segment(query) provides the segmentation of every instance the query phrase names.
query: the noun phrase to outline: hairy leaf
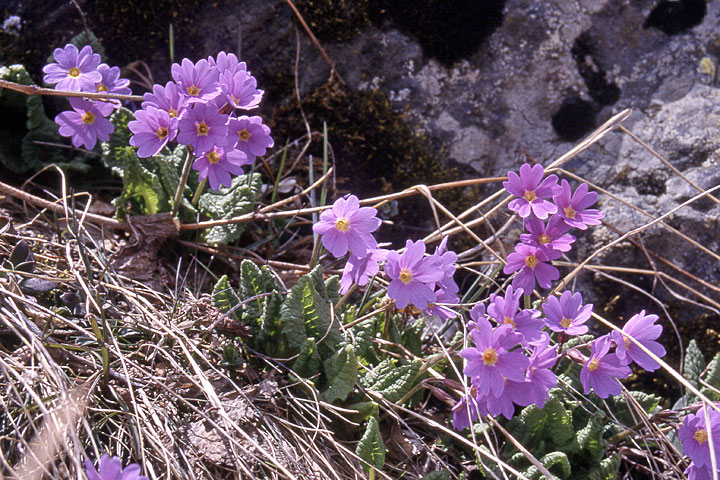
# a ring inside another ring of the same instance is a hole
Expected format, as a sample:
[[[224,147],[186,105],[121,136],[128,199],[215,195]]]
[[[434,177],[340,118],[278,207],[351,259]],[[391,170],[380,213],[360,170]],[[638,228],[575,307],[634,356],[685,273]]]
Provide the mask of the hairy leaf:
[[[372,317],[357,324],[352,327],[352,332],[355,342],[356,355],[360,358],[364,360],[366,364],[370,364],[377,363],[377,358],[375,351],[373,340],[377,329],[377,321],[376,317]],[[348,323],[355,319],[355,308],[350,308],[346,311],[345,322]]]
[[[125,150],[129,145],[129,140],[132,134],[128,127],[128,123],[135,119],[133,112],[126,108],[122,107],[114,111],[109,118],[114,127],[114,131],[110,135],[109,141],[101,143],[102,160],[106,167],[111,168],[114,173],[122,177],[124,170],[124,160]]]
[[[706,366],[706,362],[702,353],[694,339],[691,339],[685,353],[685,357],[683,375],[694,387],[698,388],[699,384],[698,380]]]
[[[279,356],[284,357],[289,356],[287,349],[287,345],[282,337],[281,332],[280,312],[285,298],[277,292],[274,291],[269,297],[266,297],[262,315],[260,319],[260,326],[259,331],[255,337],[255,344],[256,348],[271,356]]]
[[[257,172],[251,175],[240,175],[234,178],[229,188],[223,187],[207,192],[200,196],[199,203],[200,210],[206,215],[214,220],[227,219],[249,213],[253,210],[257,196],[261,188],[261,176]],[[244,230],[245,225],[241,223],[210,227],[203,235],[206,242],[212,244],[227,244],[238,239]]]
[[[422,362],[417,360],[405,365],[397,366],[395,360],[389,359],[383,361],[373,370],[368,372],[363,378],[361,384],[365,387],[380,394],[389,402],[397,402],[402,399],[405,395],[415,384]]]
[[[311,337],[306,339],[301,348],[300,354],[293,364],[292,368],[299,376],[306,378],[310,378],[320,373],[320,360],[315,339]]]
[[[230,287],[227,275],[223,275],[215,285],[212,291],[212,300],[221,312],[225,313],[240,302],[240,300],[232,288]],[[239,319],[237,312],[233,312],[233,316],[237,319]]]
[[[421,356],[421,351],[422,347],[421,336],[423,330],[425,326],[425,319],[421,317],[417,319],[402,332],[402,345],[415,355],[417,356]]]
[[[354,350],[352,345],[346,345],[325,361],[324,366],[327,387],[321,393],[322,398],[328,403],[332,403],[338,400],[343,401],[353,389],[357,380],[358,372],[358,365]]]
[[[565,479],[569,477],[571,473],[571,467],[567,456],[565,453],[556,451],[557,452],[550,452],[539,459],[540,463],[558,478],[561,479]],[[540,474],[540,472],[535,466],[531,466],[526,470],[525,475],[533,480],[537,479],[548,480],[546,476]]]
[[[586,426],[578,431],[576,435],[577,442],[585,454],[591,457],[590,461],[594,463],[600,460],[604,455],[606,448],[606,443],[603,439],[603,426],[602,415],[598,414],[594,414],[590,418]]]
[[[137,157],[134,148],[128,146],[123,149],[122,157],[123,161],[123,174],[122,178],[123,190],[120,197],[114,199],[113,203],[117,209],[117,216],[123,220],[129,213],[143,215],[149,215],[170,210],[170,199],[164,190],[157,175],[146,168]],[[126,208],[126,204],[130,204],[130,209]]]
[[[437,471],[431,472],[423,476],[421,480],[450,480],[452,477],[448,470],[439,470]]]
[[[720,353],[717,353],[707,367],[704,374],[702,376],[702,380],[713,388],[704,387],[701,389],[702,393],[708,396],[713,400],[717,401],[720,397],[717,391],[720,389]]]
[[[622,460],[621,454],[616,454],[611,457],[602,459],[597,467],[593,468],[588,475],[588,480],[613,480],[617,478]]]
[[[384,465],[385,461],[386,448],[381,437],[378,422],[375,417],[370,417],[365,431],[360,441],[357,446],[356,451],[357,455],[371,466],[363,465],[364,471],[369,471],[371,467],[381,470]]]

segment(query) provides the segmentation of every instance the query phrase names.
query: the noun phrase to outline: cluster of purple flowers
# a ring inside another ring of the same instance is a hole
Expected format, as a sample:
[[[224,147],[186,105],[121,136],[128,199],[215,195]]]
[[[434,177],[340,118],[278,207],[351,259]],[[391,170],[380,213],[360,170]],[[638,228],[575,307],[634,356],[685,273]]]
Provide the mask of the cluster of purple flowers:
[[[458,302],[459,287],[453,279],[457,255],[447,249],[447,236],[431,255],[426,255],[426,244],[421,240],[415,242],[408,240],[403,252],[388,250],[379,247],[372,233],[378,229],[381,222],[376,216],[378,211],[372,207],[360,207],[357,197],[350,195],[337,200],[331,208],[321,213],[320,219],[313,227],[314,233],[322,235],[322,245],[338,259],[350,251],[350,256],[345,266],[341,280],[341,294],[347,293],[353,284],[363,286],[380,271],[380,266],[384,261],[384,272],[390,280],[387,293],[395,302],[397,308],[402,309],[411,304],[426,313],[449,319],[457,314],[440,304],[453,304]]]
[[[689,480],[713,480],[713,475],[710,445],[711,441],[718,471],[720,474],[720,413],[712,406],[703,406],[694,414],[690,414],[685,417],[682,425],[678,430],[678,437],[682,443],[683,452],[692,460],[685,472]]]
[[[89,480],[148,480],[148,477],[141,475],[141,467],[137,464],[131,464],[124,468],[120,459],[116,457],[111,457],[104,453],[101,458],[99,464],[99,469],[96,470],[92,463],[88,458],[85,462],[86,468],[86,474]]]
[[[64,49],[56,48],[53,55],[57,63],[48,64],[43,69],[45,82],[60,90],[95,93],[102,92],[127,95],[131,93],[128,80],[120,78],[120,69],[115,66],[111,67],[101,61],[100,55],[93,52],[91,46],[85,46],[79,52],[75,45],[67,44]],[[115,108],[120,108],[119,100],[90,100],[74,97],[69,100],[72,110],[63,112],[56,116],[55,121],[59,126],[59,134],[70,138],[75,147],[83,146],[87,149],[92,149],[98,140],[108,141],[115,128],[107,118]]]
[[[173,140],[190,147],[195,157],[193,168],[198,171],[200,181],[208,179],[211,189],[231,185],[232,175],[241,175],[243,166],[252,164],[256,156],[264,155],[274,144],[269,127],[263,124],[259,116],[238,115],[236,110],[247,111],[258,107],[264,91],[258,89],[256,80],[234,54],[221,52],[214,58],[202,59],[194,63],[184,58],[180,64],[173,64],[171,70],[173,80],[164,85],[154,85],[152,93],[145,93],[142,109],[136,112],[136,119],[128,125],[133,134],[129,144],[138,147],[138,157],[147,157],[155,155]]]
[[[503,272],[507,274],[519,272],[513,280],[513,287],[521,288],[530,295],[536,283],[543,288],[550,288],[552,281],[559,279],[559,271],[550,262],[559,258],[565,252],[569,251],[576,238],[568,233],[572,227],[584,230],[590,225],[598,225],[605,214],[598,210],[589,208],[597,201],[597,193],[588,191],[588,184],[581,184],[573,194],[569,183],[564,179],[559,186],[557,175],[550,175],[544,178],[544,168],[539,164],[532,167],[527,163],[519,168],[519,175],[514,172],[508,172],[508,180],[503,183],[507,191],[517,197],[510,202],[508,207],[517,213],[524,221],[527,233],[522,234],[514,252],[509,254]]]

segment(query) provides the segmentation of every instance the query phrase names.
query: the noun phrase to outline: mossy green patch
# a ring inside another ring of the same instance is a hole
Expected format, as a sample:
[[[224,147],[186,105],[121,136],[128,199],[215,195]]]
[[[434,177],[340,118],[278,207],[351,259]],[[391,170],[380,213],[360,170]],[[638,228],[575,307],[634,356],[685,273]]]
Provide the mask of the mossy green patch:
[[[368,13],[369,0],[297,0],[295,4],[303,18],[317,38],[322,41],[331,42],[340,42],[350,40],[370,25]]]

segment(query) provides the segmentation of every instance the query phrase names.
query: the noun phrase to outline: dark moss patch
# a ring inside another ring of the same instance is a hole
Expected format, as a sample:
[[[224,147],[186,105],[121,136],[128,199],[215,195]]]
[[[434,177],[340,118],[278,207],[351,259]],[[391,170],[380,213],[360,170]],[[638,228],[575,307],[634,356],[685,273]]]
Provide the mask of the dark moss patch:
[[[426,137],[413,131],[401,114],[394,111],[385,93],[378,91],[354,91],[335,84],[328,84],[303,97],[303,107],[313,131],[321,131],[323,122],[327,123],[329,139],[335,156],[339,190],[365,197],[394,192],[419,184],[429,185],[461,179],[460,167],[447,165],[447,154],[434,154]],[[392,218],[397,224],[392,230],[393,239],[400,241],[407,237],[416,238],[433,229],[432,215],[426,199],[414,198],[399,202],[399,215]],[[294,104],[276,108],[273,117],[275,142],[284,138],[296,138],[306,133],[298,112],[298,104]],[[436,193],[435,197],[453,211],[469,206],[477,196],[465,190],[454,189]],[[321,141],[315,141],[309,153],[321,158]]]
[[[682,33],[701,23],[707,12],[707,4],[706,0],[683,0],[679,1],[661,0],[649,14],[643,26],[645,29],[653,27],[657,28],[669,35],[673,35]]]
[[[606,72],[599,59],[592,39],[589,34],[586,32],[577,37],[573,45],[571,52],[579,73],[585,82],[589,94],[594,101],[601,105],[612,105],[618,101],[621,93],[620,89],[614,82],[608,81]]]
[[[570,96],[564,100],[559,109],[553,116],[551,121],[553,128],[559,137],[564,140],[569,142],[573,142],[578,140],[591,131],[596,126],[596,116],[597,112],[596,108],[592,103],[574,96]]]
[[[369,0],[299,0],[294,3],[313,33],[319,40],[329,42],[340,42],[350,40],[370,25],[368,13]]]
[[[424,1],[406,0],[370,0],[370,18],[373,23],[381,24],[388,19],[406,33],[415,37],[421,45],[425,54],[436,59],[448,67],[458,60],[468,58],[477,52],[484,40],[490,36],[503,22],[504,0],[428,0]]]
[[[645,195],[651,195],[658,196],[664,194],[666,191],[667,174],[658,170],[655,170],[641,177],[636,177],[632,179],[631,183],[636,189],[638,193]]]

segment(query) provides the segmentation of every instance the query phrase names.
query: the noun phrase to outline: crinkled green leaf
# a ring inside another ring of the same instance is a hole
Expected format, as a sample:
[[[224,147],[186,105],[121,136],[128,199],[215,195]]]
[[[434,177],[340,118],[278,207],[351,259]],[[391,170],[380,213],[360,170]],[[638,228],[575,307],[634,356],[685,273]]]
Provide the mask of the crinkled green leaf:
[[[317,349],[315,338],[311,337],[306,339],[302,346],[298,357],[293,363],[293,371],[304,378],[310,378],[320,373],[320,358]]]
[[[556,451],[557,452],[550,452],[539,459],[540,463],[549,471],[557,477],[554,478],[565,479],[571,475],[571,467],[567,456],[565,453]],[[538,479],[545,480],[549,480],[545,475],[541,475],[540,471],[535,466],[531,466],[526,470],[525,475],[534,480]]]
[[[215,285],[212,291],[212,300],[221,312],[225,313],[241,301],[229,284],[227,275],[223,275]],[[234,318],[239,319],[237,312],[233,312]]]
[[[439,470],[437,471],[431,472],[423,476],[421,480],[450,480],[452,477],[448,470]]]
[[[369,471],[371,467],[381,470],[384,465],[385,461],[386,448],[381,436],[377,419],[374,417],[370,417],[365,431],[361,439],[356,448],[356,452],[359,457],[367,462],[369,466],[363,464],[364,471]]]
[[[102,160],[106,167],[111,168],[114,173],[122,177],[124,170],[125,150],[129,145],[129,140],[132,134],[128,127],[128,123],[135,119],[133,112],[126,108],[122,107],[114,111],[109,118],[114,127],[114,131],[110,134],[109,141],[101,143]]]
[[[352,336],[355,341],[355,348],[357,357],[364,360],[366,364],[372,364],[377,363],[377,358],[373,341],[377,327],[377,317],[372,317],[357,324],[352,327]],[[346,311],[345,322],[348,323],[355,320],[355,308],[351,307]]]
[[[421,336],[423,330],[425,326],[425,319],[421,317],[406,327],[402,334],[401,340],[404,347],[415,355],[417,356],[421,356],[422,345]]]
[[[507,428],[521,443],[535,452],[539,451],[537,447],[541,442],[548,442],[557,447],[562,447],[569,451],[574,449],[572,442],[575,434],[572,424],[572,416],[565,408],[562,402],[556,398],[551,398],[541,410],[535,405],[531,405],[523,409],[520,414],[509,422]]]
[[[688,380],[694,387],[698,388],[699,384],[698,380],[706,366],[706,362],[702,353],[695,340],[693,338],[689,343],[685,353],[683,374],[686,380]]]
[[[606,448],[606,443],[603,439],[603,423],[601,414],[593,414],[590,418],[586,426],[578,431],[576,435],[576,441],[582,450],[584,455],[588,455],[591,457],[590,462],[594,463],[600,460],[604,455]]]
[[[369,417],[373,416],[377,417],[379,414],[379,407],[377,403],[372,401],[367,401],[365,402],[360,402],[347,405],[344,407],[350,410],[355,410],[359,413],[356,414],[350,413],[350,420],[361,422],[360,421],[366,421]]]
[[[122,177],[123,189],[121,196],[112,201],[117,209],[117,216],[122,219],[129,214],[146,215],[169,211],[171,199],[165,192],[158,176],[146,168],[137,157],[134,148],[128,146],[123,149],[121,157],[123,162],[123,173]]]
[[[217,190],[211,190],[201,195],[199,201],[200,210],[213,220],[228,219],[252,212],[254,208],[258,194],[261,188],[261,175],[255,172],[251,178],[247,175],[241,175],[234,178],[229,188],[221,187]],[[212,227],[206,230],[203,235],[205,242],[212,244],[227,244],[238,239],[245,228],[245,224],[230,224]]]
[[[263,313],[260,319],[260,326],[259,331],[255,336],[255,345],[257,349],[271,356],[278,356],[285,357],[290,355],[287,351],[287,346],[281,334],[281,329],[280,312],[285,298],[277,292],[273,292],[270,296],[266,297],[263,309]]]
[[[602,459],[599,464],[590,471],[588,475],[588,480],[615,480],[618,476],[618,474],[622,460],[621,454],[617,453],[611,457]]]
[[[352,345],[346,345],[324,362],[324,367],[326,378],[326,387],[321,393],[322,398],[329,403],[345,400],[354,387],[358,376],[358,365],[354,350]]]
[[[707,367],[704,374],[702,376],[702,380],[713,388],[703,387],[701,392],[715,401],[720,400],[720,396],[717,391],[720,389],[720,353],[717,353]]]
[[[422,362],[417,360],[405,365],[397,366],[395,360],[389,359],[383,361],[374,369],[366,373],[361,382],[364,387],[380,394],[390,402],[397,402],[402,399],[409,390],[415,385]]]
[[[340,292],[340,283],[338,275],[332,275],[325,281],[325,285],[329,301],[334,304],[336,304],[340,301],[341,297]]]

